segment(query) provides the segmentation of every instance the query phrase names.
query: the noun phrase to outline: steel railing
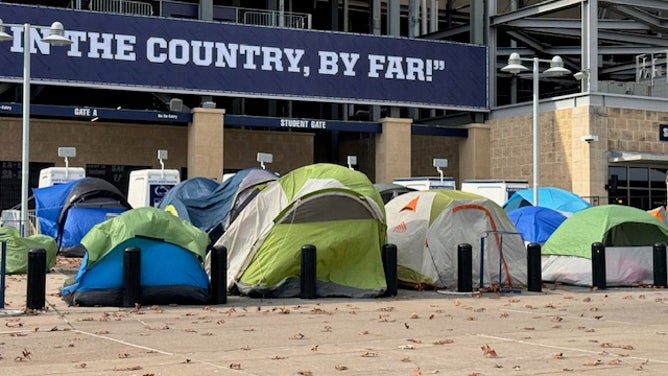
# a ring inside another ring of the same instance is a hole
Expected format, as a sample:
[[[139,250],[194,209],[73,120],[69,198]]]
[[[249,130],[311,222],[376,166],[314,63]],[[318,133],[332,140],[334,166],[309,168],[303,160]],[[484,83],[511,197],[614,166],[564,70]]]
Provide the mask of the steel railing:
[[[91,0],[88,6],[90,10],[113,13],[129,14],[149,16],[153,15],[153,8],[152,4],[140,1],[122,0]]]

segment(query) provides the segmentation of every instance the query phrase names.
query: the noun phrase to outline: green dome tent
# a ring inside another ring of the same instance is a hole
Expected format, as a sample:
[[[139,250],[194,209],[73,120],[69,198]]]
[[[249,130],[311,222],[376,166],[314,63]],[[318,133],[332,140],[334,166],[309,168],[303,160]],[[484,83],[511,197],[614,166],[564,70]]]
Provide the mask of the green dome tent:
[[[606,273],[608,286],[623,286],[652,283],[652,246],[656,243],[668,243],[668,228],[657,218],[643,210],[631,207],[618,205],[603,205],[582,210],[568,217],[555,231],[545,243],[542,249],[542,280],[588,286],[592,284],[591,247],[593,243],[600,242],[606,247]]]
[[[0,228],[0,242],[5,242],[7,251],[6,270],[6,274],[22,274],[27,273],[28,261],[28,250],[35,248],[41,248],[46,250],[47,259],[46,262],[46,270],[47,272],[56,265],[57,246],[55,239],[49,236],[38,234],[23,238],[17,229],[13,227],[4,226]]]
[[[296,169],[268,185],[241,213],[214,246],[225,246],[228,250],[228,288],[236,287],[242,294],[260,297],[296,297],[300,294],[301,247],[306,244],[313,244],[317,250],[317,281],[316,292],[318,296],[375,297],[381,295],[386,288],[381,255],[381,248],[385,241],[385,218],[382,200],[377,190],[364,174],[341,166],[330,164],[315,164]]]

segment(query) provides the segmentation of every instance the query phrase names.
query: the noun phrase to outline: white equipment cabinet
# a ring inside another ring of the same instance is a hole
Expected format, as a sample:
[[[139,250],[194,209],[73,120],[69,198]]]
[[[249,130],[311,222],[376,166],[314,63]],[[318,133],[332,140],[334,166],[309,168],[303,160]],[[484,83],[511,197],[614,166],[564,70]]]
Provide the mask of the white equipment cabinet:
[[[529,183],[525,180],[505,180],[481,179],[471,180],[467,179],[462,182],[461,187],[461,191],[474,193],[492,200],[502,207],[515,192],[529,188]]]
[[[419,190],[441,189],[452,190],[456,189],[456,184],[454,178],[448,177],[444,178],[436,177],[412,177],[410,178],[397,178],[393,180],[393,183],[407,187],[412,189]]]
[[[66,183],[84,178],[86,177],[85,169],[80,167],[50,167],[41,170],[40,173],[38,186],[39,188],[48,187],[53,185]]]
[[[145,169],[141,170],[131,171],[128,192],[128,203],[134,208],[150,206],[156,207],[171,188],[180,183],[180,175],[178,170],[172,169]]]

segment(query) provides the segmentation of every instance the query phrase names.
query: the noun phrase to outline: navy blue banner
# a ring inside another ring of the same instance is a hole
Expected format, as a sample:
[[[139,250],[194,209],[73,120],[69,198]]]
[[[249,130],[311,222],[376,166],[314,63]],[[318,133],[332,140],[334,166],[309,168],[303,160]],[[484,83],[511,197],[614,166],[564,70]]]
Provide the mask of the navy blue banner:
[[[348,121],[337,121],[331,120],[309,119],[282,118],[251,116],[233,115],[225,115],[225,127],[271,128],[289,130],[324,131],[364,132],[365,133],[382,133],[382,128],[380,123],[370,122]]]
[[[37,83],[164,92],[324,101],[486,111],[488,107],[486,47],[446,42],[377,36],[159,18],[107,14],[77,10],[4,4],[0,3],[0,16],[5,23],[16,24],[7,30],[15,39],[0,45],[0,81],[21,82],[23,73],[22,23],[31,23],[32,81]],[[40,37],[48,36],[48,26],[55,21],[63,22],[67,37],[75,43],[68,47],[55,47],[40,41]]]
[[[102,120],[143,121],[154,123],[182,123],[186,124],[192,121],[192,114],[181,112],[170,112],[139,110],[116,109],[89,107],[62,106],[50,105],[41,105],[31,104],[30,109],[31,115],[36,116],[43,116],[67,118],[95,121]],[[0,114],[22,115],[23,104],[5,102],[7,103],[0,103]]]

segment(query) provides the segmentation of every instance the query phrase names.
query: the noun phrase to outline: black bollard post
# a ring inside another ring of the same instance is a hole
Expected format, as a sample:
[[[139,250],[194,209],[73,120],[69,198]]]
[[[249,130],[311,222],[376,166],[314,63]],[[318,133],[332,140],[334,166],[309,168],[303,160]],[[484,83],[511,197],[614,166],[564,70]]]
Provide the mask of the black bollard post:
[[[4,304],[5,300],[5,286],[6,264],[6,242],[1,242],[0,271],[0,310],[5,308]]]
[[[214,247],[211,251],[210,263],[211,283],[211,304],[225,304],[227,300],[227,249],[223,246],[218,247]]]
[[[46,280],[46,250],[41,248],[37,249],[29,249],[28,254],[27,279],[27,308],[34,310],[38,309],[40,310],[45,308]]]
[[[592,287],[599,289],[607,289],[606,274],[605,247],[602,243],[596,242],[591,244],[592,277]]]
[[[663,243],[656,243],[653,247],[653,266],[654,286],[663,287],[668,287],[667,266],[666,245]]]
[[[457,254],[457,292],[472,292],[472,246],[467,243],[462,243],[458,245]]]
[[[398,289],[397,260],[397,246],[394,244],[384,244],[382,250],[382,257],[383,265],[387,288],[384,296],[396,296]]]
[[[527,287],[528,291],[537,292],[542,292],[542,271],[541,248],[541,244],[533,242],[527,245],[527,275],[528,283]]]
[[[124,250],[123,265],[123,270],[122,301],[121,303],[122,307],[134,307],[136,303],[141,303],[140,299],[141,291],[141,253],[139,247],[129,247]]]
[[[316,246],[308,244],[302,246],[301,251],[302,258],[301,259],[300,289],[300,297],[303,299],[316,299],[316,282],[317,278],[316,259]]]

